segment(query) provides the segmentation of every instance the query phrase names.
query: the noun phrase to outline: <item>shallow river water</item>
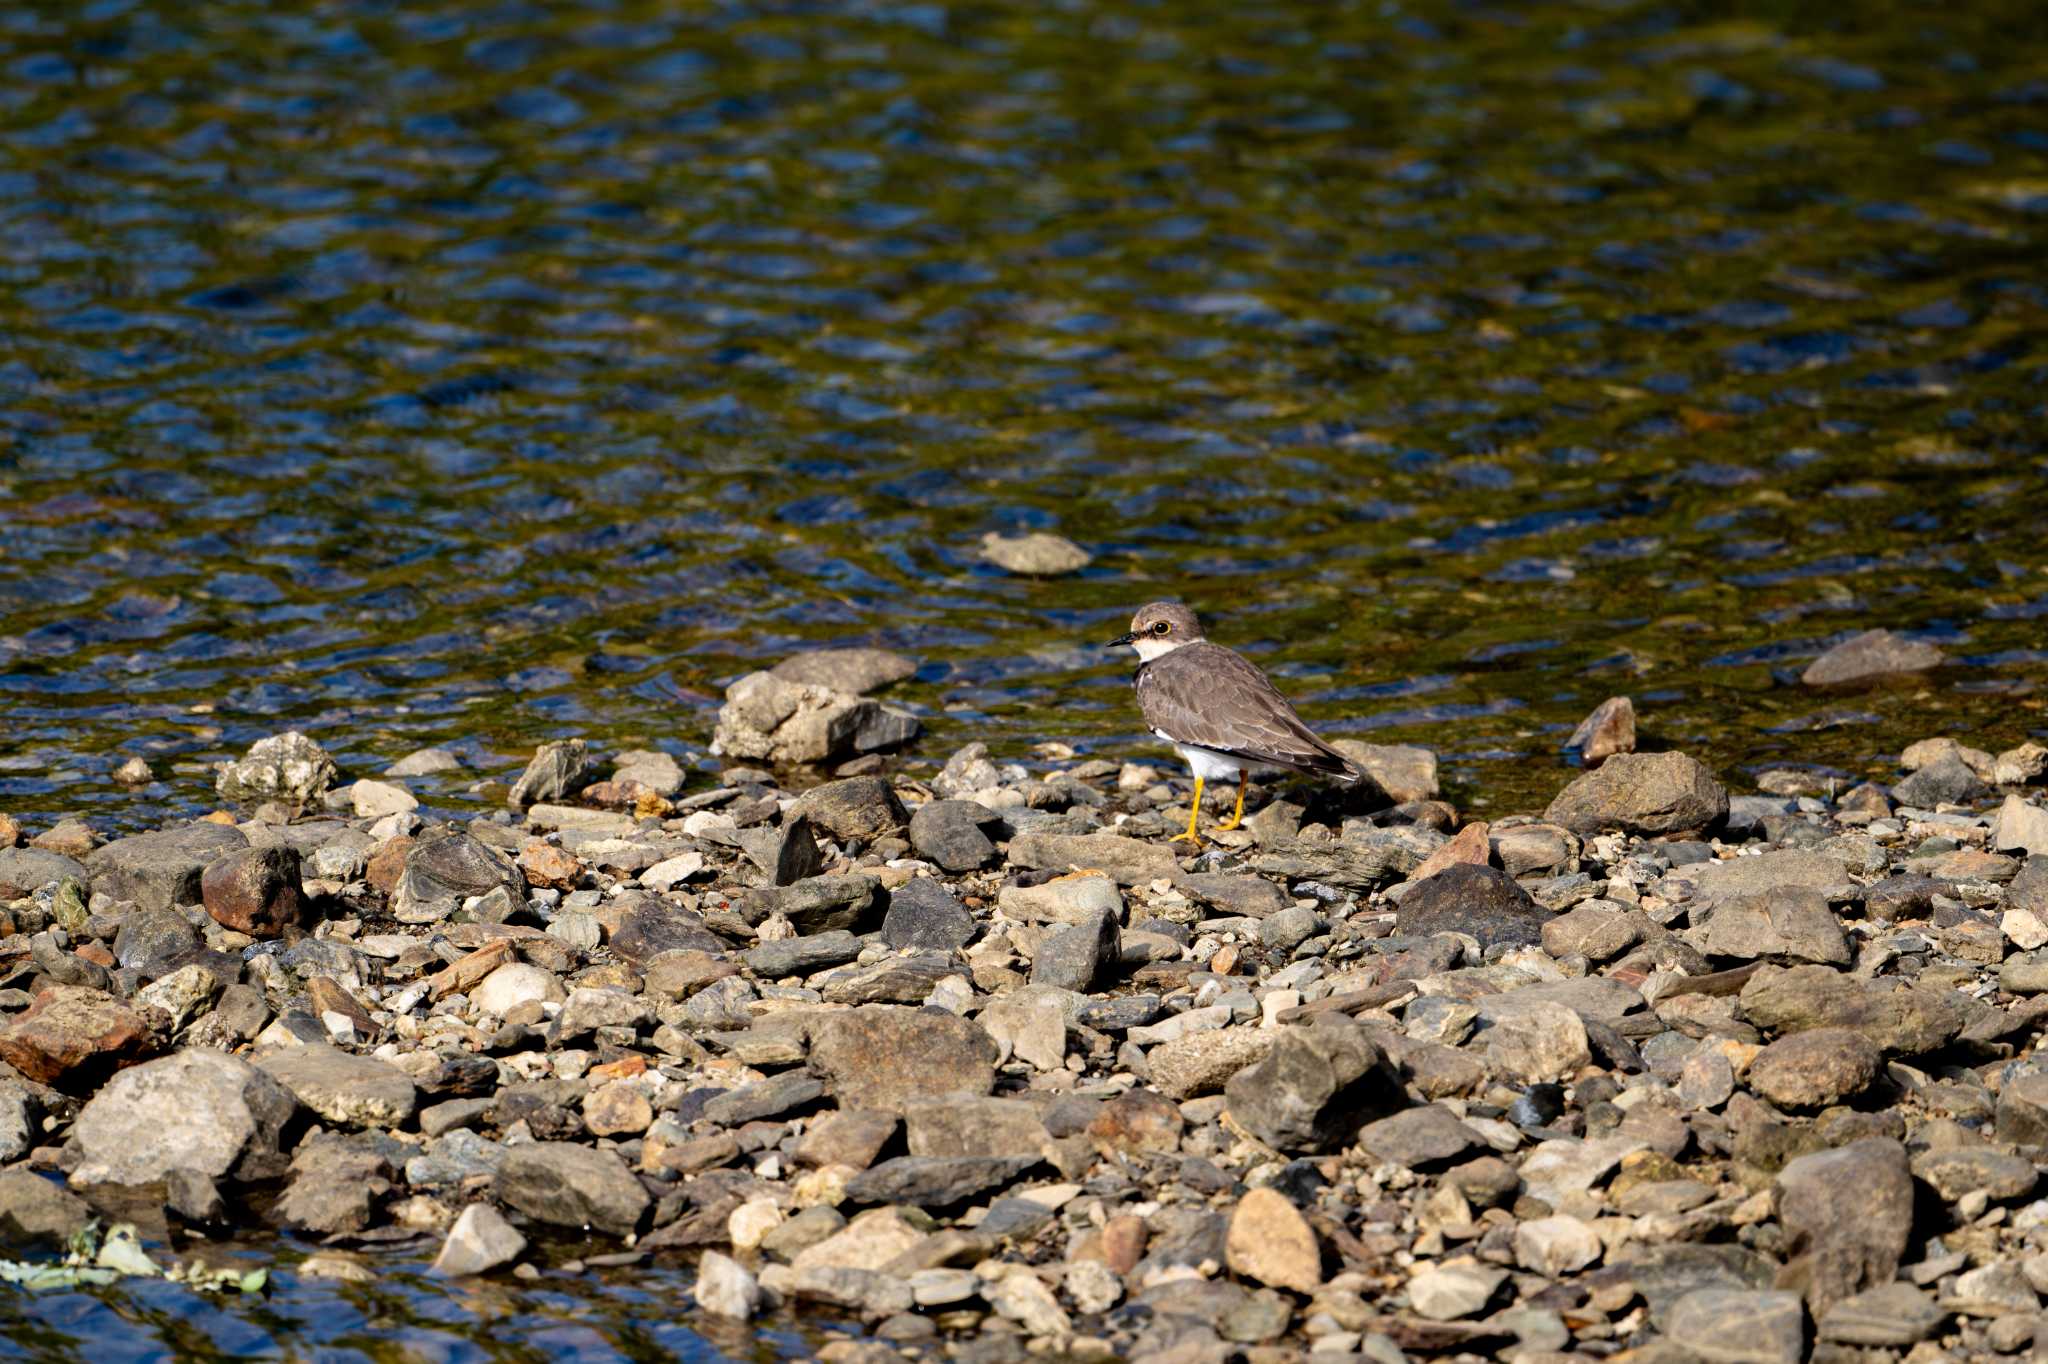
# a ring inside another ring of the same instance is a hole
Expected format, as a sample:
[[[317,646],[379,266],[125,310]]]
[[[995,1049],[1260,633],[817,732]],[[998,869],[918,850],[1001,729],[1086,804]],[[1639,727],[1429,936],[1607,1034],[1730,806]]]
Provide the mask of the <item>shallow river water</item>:
[[[2042,732],[2048,608],[2048,27],[2037,4],[1871,5],[1220,3],[255,3],[102,0],[8,6],[0,26],[0,806],[32,827],[81,811],[111,832],[208,807],[211,764],[288,725],[311,731],[357,776],[432,742],[496,776],[552,735],[702,753],[723,685],[801,645],[880,642],[920,660],[901,696],[928,714],[927,759],[977,737],[1014,756],[1049,738],[1102,754],[1148,753],[1105,638],[1145,599],[1179,595],[1277,674],[1326,732],[1431,744],[1462,807],[1528,809],[1557,787],[1562,736],[1602,696],[1631,693],[1649,743],[1688,749],[1733,780],[1784,763],[1860,778],[1917,736],[1953,732],[1994,750]],[[282,1280],[262,1303],[202,1304],[180,1290],[0,1299],[0,1327],[33,1358],[106,1360],[105,1346],[328,1359],[545,1358],[698,1351],[679,1278],[588,1273],[473,1294],[395,1269],[371,1290]],[[1847,697],[1814,694],[1796,675],[1829,642],[1877,624],[1940,643],[1952,664],[1913,685]],[[1057,528],[1097,556],[1077,577],[1014,579],[975,559],[985,531]],[[139,754],[160,780],[132,793],[108,775]],[[767,1335],[737,1353],[805,1348]]]

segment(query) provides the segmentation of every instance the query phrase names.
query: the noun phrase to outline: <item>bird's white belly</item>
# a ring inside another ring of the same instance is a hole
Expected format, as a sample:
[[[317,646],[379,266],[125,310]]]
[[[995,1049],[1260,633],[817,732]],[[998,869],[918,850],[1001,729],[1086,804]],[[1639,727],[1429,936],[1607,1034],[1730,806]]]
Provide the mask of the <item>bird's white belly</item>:
[[[1194,775],[1206,781],[1236,778],[1247,766],[1243,760],[1225,753],[1175,742],[1173,745],[1190,767]]]

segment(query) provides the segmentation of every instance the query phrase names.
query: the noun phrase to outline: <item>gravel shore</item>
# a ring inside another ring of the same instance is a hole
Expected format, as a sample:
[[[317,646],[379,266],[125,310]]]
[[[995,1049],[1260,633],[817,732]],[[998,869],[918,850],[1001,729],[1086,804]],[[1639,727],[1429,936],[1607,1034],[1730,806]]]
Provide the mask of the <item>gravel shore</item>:
[[[1347,744],[1375,779],[1348,795],[1279,774],[1255,785],[1243,828],[1178,845],[1190,786],[1177,767],[1080,759],[1053,744],[1029,765],[994,761],[976,744],[922,769],[878,756],[915,736],[916,719],[863,695],[907,671],[866,650],[736,682],[712,763],[548,744],[489,815],[433,819],[407,785],[453,761],[430,751],[348,784],[312,739],[282,734],[220,772],[220,814],[108,843],[79,822],[27,832],[0,816],[0,1254],[46,1261],[95,1218],[135,1221],[154,1264],[186,1272],[238,1228],[281,1227],[326,1244],[305,1272],[374,1278],[382,1257],[431,1244],[445,1274],[541,1276],[661,1257],[693,1265],[707,1316],[826,1312],[864,1324],[830,1358],[1422,1359],[1737,1361],[1973,1359],[2034,1352],[2048,1280],[2048,1199],[2035,1200],[2048,1142],[2048,1078],[2034,1047],[2048,997],[2048,749],[1987,754],[1949,737],[1912,744],[1892,782],[1837,790],[1794,770],[1767,772],[1743,795],[1681,752],[1636,753],[1634,711],[1611,705],[1588,721],[1603,762],[1560,775],[1549,807],[1478,823],[1443,800],[1428,750]]]

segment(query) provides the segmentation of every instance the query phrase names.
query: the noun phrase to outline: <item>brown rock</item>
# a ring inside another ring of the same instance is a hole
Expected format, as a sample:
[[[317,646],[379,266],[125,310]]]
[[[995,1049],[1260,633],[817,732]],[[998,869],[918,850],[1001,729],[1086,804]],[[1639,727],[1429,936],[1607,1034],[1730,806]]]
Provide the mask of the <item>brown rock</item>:
[[[33,847],[77,859],[84,858],[100,845],[100,839],[83,821],[65,820],[30,841]]]
[[[1232,1272],[1266,1285],[1311,1295],[1323,1283],[1320,1248],[1313,1230],[1295,1205],[1275,1189],[1265,1187],[1253,1189],[1240,1199],[1231,1217],[1226,1238],[1227,1261]]]
[[[369,859],[365,869],[365,880],[374,890],[388,897],[394,890],[403,871],[406,858],[415,841],[408,835],[397,835],[379,846]]]
[[[358,1037],[364,1039],[375,1037],[379,1027],[363,1005],[345,988],[329,977],[316,975],[307,981],[307,993],[316,1015],[323,1018],[330,1013],[337,1013],[349,1019]]]
[[[998,1045],[978,1024],[951,1014],[901,1007],[870,1005],[820,1019],[808,1063],[841,1106],[900,1112],[908,1101],[956,1092],[983,1095],[993,1088]]]
[[[32,1081],[75,1089],[91,1086],[122,1065],[142,1059],[150,1049],[149,1031],[141,1015],[107,993],[82,986],[51,984],[39,991],[29,1009],[0,1029],[0,1057]]]
[[[499,967],[513,960],[514,950],[510,938],[492,941],[460,958],[432,976],[429,982],[433,998],[438,1000],[453,994],[469,992]]]
[[[1913,1228],[1914,1187],[1904,1146],[1890,1138],[1869,1138],[1835,1149],[1800,1156],[1786,1164],[1776,1180],[1776,1209],[1786,1234],[1786,1251],[1796,1258],[1787,1273],[1805,1277],[1807,1299],[1817,1317],[1836,1302],[1893,1280]]]
[[[1178,1151],[1185,1120],[1177,1105],[1152,1090],[1131,1089],[1104,1103],[1086,1129],[1092,1144],[1103,1153],[1145,1151],[1172,1153]]]
[[[1544,818],[1584,836],[1611,829],[1652,835],[1701,830],[1727,816],[1728,798],[1725,788],[1699,762],[1680,752],[1618,754],[1568,784],[1549,805]]]
[[[594,1135],[605,1137],[637,1134],[647,1130],[654,1121],[653,1108],[644,1087],[628,1078],[613,1081],[590,1091],[583,1099],[582,1110],[585,1124]]]
[[[583,863],[572,854],[540,838],[529,838],[522,844],[517,863],[530,885],[565,890],[572,889],[584,875]]]
[[[792,1159],[798,1164],[814,1168],[843,1164],[862,1171],[872,1165],[882,1149],[897,1131],[899,1120],[895,1114],[861,1109],[844,1109],[818,1118],[798,1142],[792,1153]]]
[[[0,812],[0,849],[16,847],[20,842],[22,833],[19,823],[11,816]]]
[[[1564,746],[1578,752],[1583,763],[1591,769],[1616,754],[1632,753],[1636,746],[1636,716],[1632,700],[1625,695],[1605,699],[1579,724]]]
[[[1815,1108],[1839,1102],[1864,1092],[1878,1076],[1882,1058],[1876,1046],[1859,1032],[1848,1028],[1819,1028],[1789,1035],[1769,1044],[1752,1059],[1745,1079],[1752,1090],[1784,1108]]]
[[[258,938],[273,938],[301,922],[303,895],[298,851],[285,845],[235,851],[209,864],[201,876],[201,897],[208,914],[221,925]]]
[[[1489,865],[1491,858],[1490,826],[1483,821],[1469,824],[1420,863],[1410,875],[1410,881],[1421,881],[1455,864]]]
[[[1131,1273],[1144,1256],[1149,1238],[1149,1228],[1143,1218],[1130,1214],[1123,1214],[1111,1218],[1104,1224],[1100,1241],[1104,1262],[1122,1276]]]

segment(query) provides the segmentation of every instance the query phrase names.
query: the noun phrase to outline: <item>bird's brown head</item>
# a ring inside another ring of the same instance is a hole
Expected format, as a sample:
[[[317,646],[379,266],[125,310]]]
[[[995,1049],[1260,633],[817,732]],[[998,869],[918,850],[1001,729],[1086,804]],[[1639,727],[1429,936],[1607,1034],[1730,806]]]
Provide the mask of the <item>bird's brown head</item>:
[[[1204,639],[1203,629],[1197,615],[1185,605],[1172,602],[1154,602],[1141,608],[1134,616],[1128,633],[1108,642],[1107,648],[1130,644],[1148,661],[1185,644]]]

